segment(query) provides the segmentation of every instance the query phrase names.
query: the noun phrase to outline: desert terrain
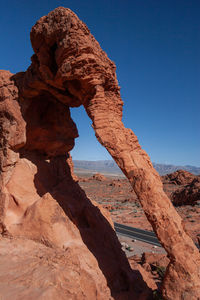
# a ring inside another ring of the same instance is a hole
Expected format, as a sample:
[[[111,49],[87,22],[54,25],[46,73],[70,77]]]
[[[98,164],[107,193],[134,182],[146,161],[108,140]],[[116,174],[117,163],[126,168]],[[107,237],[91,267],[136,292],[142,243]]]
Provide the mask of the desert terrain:
[[[109,211],[112,217],[113,221],[123,224],[146,230],[153,231],[151,225],[148,221],[138,199],[129,182],[123,175],[110,174],[106,173],[103,174],[88,170],[75,169],[80,185],[86,193],[89,198],[96,201]],[[198,193],[195,200],[189,204],[188,201],[189,196],[182,197],[185,203],[175,207],[179,215],[182,217],[185,229],[192,238],[195,243],[198,243],[198,237],[200,237],[200,225],[199,221],[200,215],[200,189],[196,187],[191,194]],[[170,175],[161,176],[164,190],[171,200],[180,191],[185,191],[190,186],[192,181],[195,180],[199,181],[200,177],[186,171],[181,170],[170,174]]]
[[[89,198],[97,202],[110,212],[113,222],[119,223],[146,230],[153,231],[151,224],[148,221],[137,197],[130,185],[129,181],[122,175],[104,173],[96,173],[95,171],[80,169],[75,169],[79,184],[84,190]],[[200,244],[200,225],[199,221],[200,215],[200,177],[184,170],[180,170],[161,177],[163,184],[163,188],[165,192],[172,201],[175,197],[189,188],[191,189],[193,180],[198,182],[198,187],[192,190],[189,196],[182,197],[183,201],[182,205],[175,206],[178,213],[183,220],[183,225],[186,231],[197,245]],[[136,263],[142,266],[148,274],[148,276],[154,280],[158,288],[155,294],[155,299],[161,299],[161,295],[159,291],[169,260],[165,250],[161,247],[154,246],[150,244],[118,234],[117,234],[123,250],[128,258],[129,262],[132,266]],[[195,200],[190,203],[189,199],[193,196]]]

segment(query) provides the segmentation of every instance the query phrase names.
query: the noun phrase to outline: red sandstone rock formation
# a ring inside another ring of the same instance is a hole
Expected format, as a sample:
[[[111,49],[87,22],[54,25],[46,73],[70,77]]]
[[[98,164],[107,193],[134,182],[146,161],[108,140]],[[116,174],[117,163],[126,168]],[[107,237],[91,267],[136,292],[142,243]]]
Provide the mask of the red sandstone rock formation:
[[[0,240],[0,298],[5,299],[23,300],[21,299],[34,300],[38,299],[51,300],[82,299],[113,299],[107,286],[106,278],[102,274],[97,261],[92,256],[86,247],[80,247],[75,240],[73,245],[68,245],[65,250],[57,248],[47,247],[46,246],[24,238],[17,238],[11,239],[5,238]]]
[[[89,267],[92,273],[83,267],[76,269],[80,274],[80,280],[91,282],[91,298],[88,296],[89,286],[82,284],[82,298],[93,299],[93,287],[96,286],[96,299],[116,299],[147,299],[144,281],[137,287],[138,279],[137,272],[131,272],[126,259],[122,253],[118,242],[108,221],[89,200],[73,179],[71,170],[66,155],[73,147],[75,138],[78,134],[75,125],[70,117],[69,107],[84,105],[85,109],[92,121],[97,139],[110,153],[129,180],[141,203],[147,217],[154,229],[161,243],[168,253],[170,261],[163,284],[163,298],[168,299],[197,299],[200,295],[200,257],[197,249],[183,228],[182,221],[164,192],[160,178],[154,169],[147,154],[142,150],[135,135],[130,129],[126,129],[122,122],[122,102],[115,72],[115,65],[107,57],[84,23],[69,9],[57,8],[46,16],[42,17],[31,30],[31,41],[35,53],[32,58],[32,64],[26,72],[12,76],[7,72],[1,72],[0,84],[1,90],[0,114],[1,138],[1,150],[0,157],[1,179],[0,212],[2,233],[30,238],[50,246],[70,249],[69,259],[73,258],[74,265],[78,265],[76,255],[73,257],[73,249],[82,253],[82,259]],[[73,280],[75,266],[73,271],[69,280]]]
[[[103,175],[99,173],[97,173],[93,175],[92,178],[92,179],[100,181],[105,181],[106,179],[107,178]]]
[[[169,264],[169,260],[166,255],[167,254],[154,253],[150,253],[144,252],[142,255],[142,256],[141,260],[142,264],[146,264],[146,263],[150,265],[165,267]]]
[[[182,205],[193,205],[198,201],[200,201],[200,177],[196,176],[196,178],[189,184],[179,189],[172,194],[172,198],[173,204],[177,206]]]
[[[10,246],[15,244],[8,242],[9,254],[1,249],[0,253],[1,261],[6,262],[1,264],[1,291],[4,297],[13,297],[13,293],[17,293],[16,300],[31,294],[30,299],[37,296],[37,299],[65,299],[66,295],[70,295],[74,299],[130,299],[131,297],[145,299],[151,292],[138,270],[131,270],[113,229],[113,224],[107,211],[88,199],[73,178],[71,157],[65,153],[72,149],[77,132],[76,126],[70,118],[69,109],[45,93],[39,96],[28,99],[20,95],[12,74],[6,71],[0,71],[1,95],[0,100],[1,149],[0,153],[1,169],[0,221],[2,234],[31,239],[52,248],[59,247],[64,251],[58,264],[58,272],[50,273],[46,284],[42,277],[52,270],[51,259],[47,255],[58,255],[42,248],[41,255],[45,261],[50,261],[50,266],[44,271],[43,263],[37,273],[43,282],[35,281],[36,274],[31,266],[38,264],[38,259],[33,257],[35,249],[30,242],[25,242],[25,253],[23,240],[17,239],[20,255]],[[64,259],[71,262],[62,276],[66,277],[68,284],[59,275],[59,269]],[[16,265],[8,266],[11,256],[16,261]],[[63,288],[59,291],[51,285],[62,284]],[[8,282],[12,285],[12,290],[6,283]],[[15,273],[13,278],[9,273]],[[22,78],[20,73],[17,78]],[[80,284],[75,284],[77,279]],[[32,105],[35,100],[36,106]],[[53,282],[51,276],[55,277]],[[23,268],[18,267],[22,264]],[[41,109],[39,104],[41,100]]]
[[[175,172],[162,176],[162,179],[163,183],[170,183],[179,185],[183,185],[190,184],[196,176],[193,174],[187,171],[183,170],[179,170]]]

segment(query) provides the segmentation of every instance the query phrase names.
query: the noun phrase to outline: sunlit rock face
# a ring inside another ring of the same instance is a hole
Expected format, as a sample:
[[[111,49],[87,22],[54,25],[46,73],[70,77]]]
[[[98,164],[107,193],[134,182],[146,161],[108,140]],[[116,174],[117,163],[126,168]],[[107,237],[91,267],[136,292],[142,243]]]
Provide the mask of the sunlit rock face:
[[[64,294],[74,299],[148,299],[155,286],[138,270],[131,270],[115,234],[110,216],[100,207],[89,200],[74,178],[70,151],[74,145],[74,140],[78,135],[77,128],[70,116],[70,107],[84,106],[88,115],[92,120],[97,139],[110,153],[129,180],[141,203],[147,217],[168,254],[170,261],[163,284],[162,292],[165,299],[198,299],[200,295],[200,257],[197,249],[182,227],[182,221],[164,192],[159,176],[153,167],[148,156],[141,148],[135,135],[130,129],[126,129],[121,121],[123,104],[115,72],[115,66],[103,51],[87,27],[71,10],[60,7],[40,19],[31,29],[31,40],[34,52],[31,65],[26,72],[13,75],[7,71],[0,71],[0,166],[1,170],[0,221],[2,236],[14,236],[23,249],[23,243],[35,253],[35,245],[30,240],[63,252],[63,258],[72,262],[66,266],[66,271],[61,278],[54,272],[56,284],[63,287],[59,292],[55,289],[50,292],[46,292],[52,281],[40,281],[34,286],[34,275],[29,264],[25,273],[29,273],[29,279],[25,280],[30,287],[31,295],[40,285],[41,291],[36,299],[51,299],[49,295],[54,295],[52,299],[64,299]],[[13,285],[13,293],[19,294],[18,300],[24,295],[16,278],[6,277]],[[4,280],[1,284],[4,296],[10,295]],[[10,243],[10,255],[15,257],[14,243]],[[48,261],[49,252],[41,248],[41,252]],[[42,267],[38,270],[40,277],[46,276]],[[19,258],[19,264],[24,260],[26,256]],[[77,280],[81,283],[77,286],[73,283]],[[57,271],[61,267],[58,262]],[[3,238],[0,243],[6,243]]]

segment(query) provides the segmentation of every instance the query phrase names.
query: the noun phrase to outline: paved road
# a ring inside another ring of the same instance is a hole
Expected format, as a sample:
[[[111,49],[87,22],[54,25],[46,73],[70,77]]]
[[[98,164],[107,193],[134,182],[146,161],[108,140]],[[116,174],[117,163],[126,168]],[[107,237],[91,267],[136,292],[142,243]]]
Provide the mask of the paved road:
[[[117,233],[131,238],[134,239],[138,240],[151,244],[161,247],[162,247],[157,238],[154,232],[152,232],[145,230],[140,229],[125,225],[118,223],[114,223],[114,226]],[[200,248],[198,244],[194,244],[196,245],[199,250]]]
[[[154,232],[152,232],[136,228],[121,224],[117,223],[114,223],[114,225],[115,229],[118,234],[124,235],[133,239],[139,240],[147,243],[152,244],[157,246],[162,247],[157,238]]]

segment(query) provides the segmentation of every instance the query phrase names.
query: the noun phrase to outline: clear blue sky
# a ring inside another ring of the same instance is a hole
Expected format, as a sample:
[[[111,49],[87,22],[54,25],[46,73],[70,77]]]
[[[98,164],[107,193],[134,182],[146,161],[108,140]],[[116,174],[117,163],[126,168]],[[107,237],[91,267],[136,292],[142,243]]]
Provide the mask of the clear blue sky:
[[[200,0],[192,0],[109,0],[70,0],[66,1],[44,0],[14,0],[0,2],[0,35],[1,39],[0,56],[0,69],[6,69],[14,73],[19,71],[26,70],[30,63],[30,57],[33,53],[30,42],[29,35],[31,28],[40,17],[59,6],[67,7],[73,10],[88,26],[92,33],[109,56],[116,63],[118,80],[121,87],[121,93],[124,104],[124,114],[123,119],[125,126],[131,128],[137,135],[140,143],[154,162],[184,165],[188,164],[200,166],[200,17]],[[76,145],[72,153],[74,159],[94,160],[105,159],[110,159],[109,154],[98,143],[91,128],[91,124],[83,109],[72,109],[72,115],[77,125],[80,136],[76,141]]]

